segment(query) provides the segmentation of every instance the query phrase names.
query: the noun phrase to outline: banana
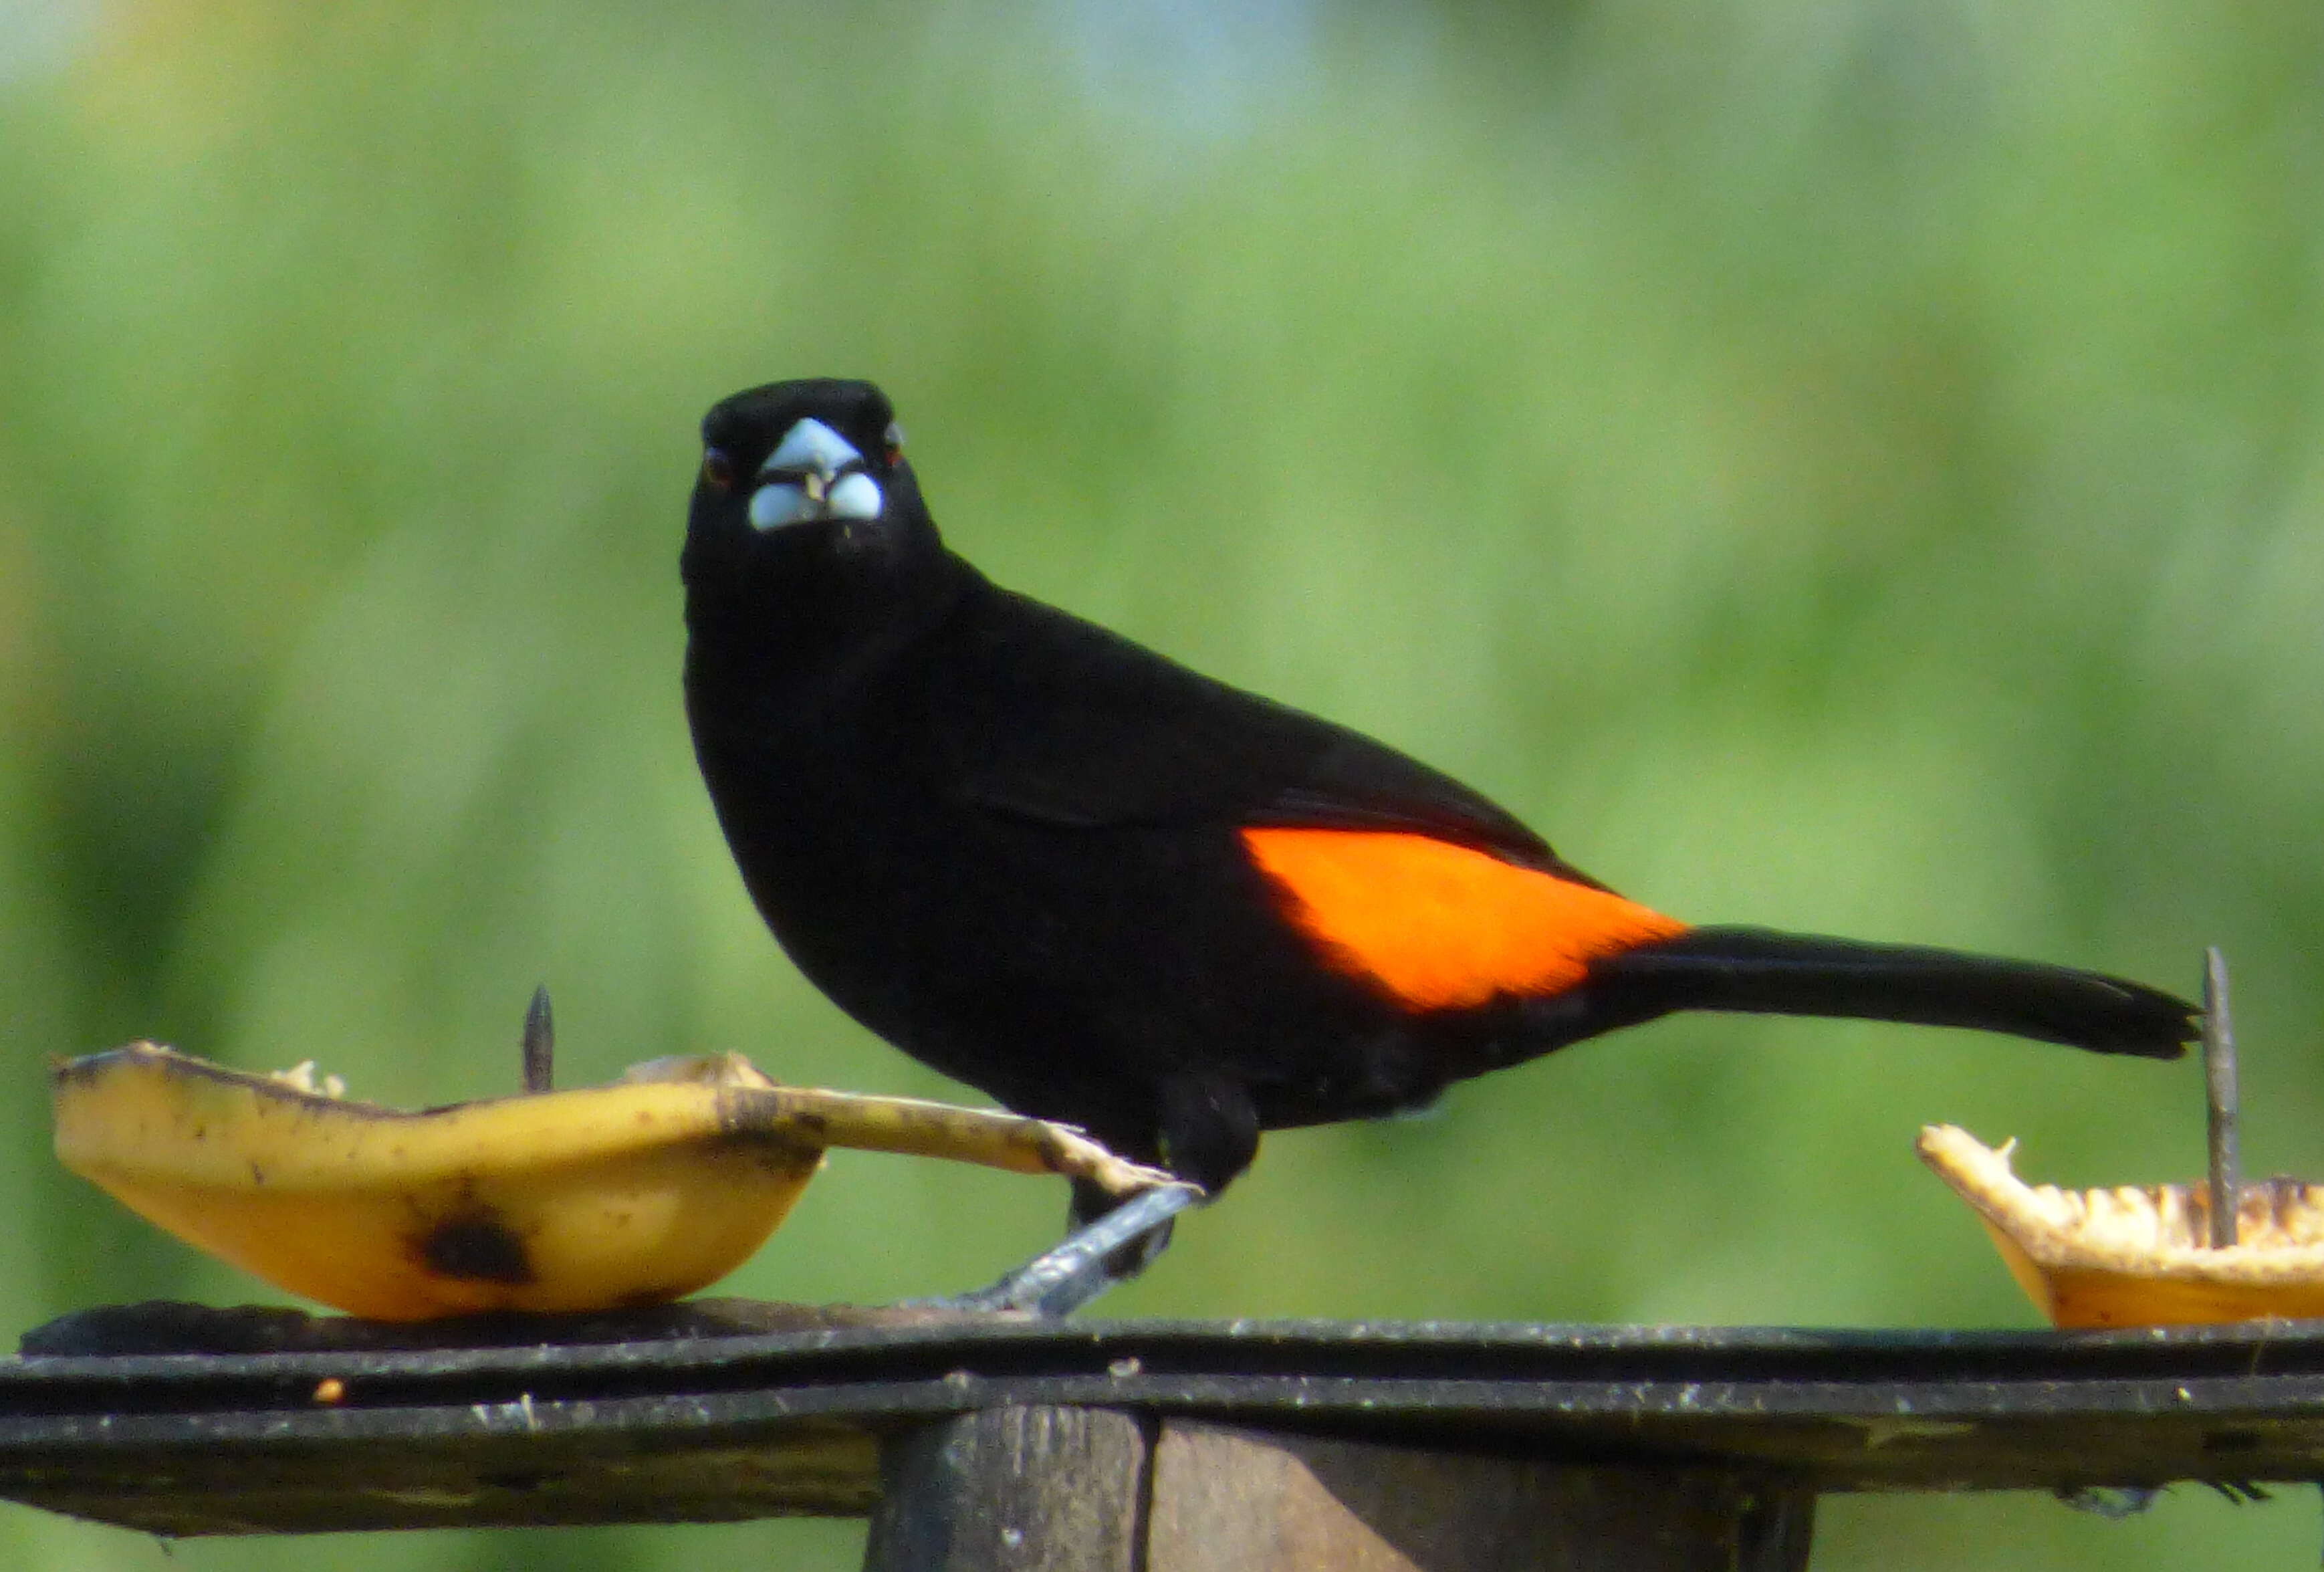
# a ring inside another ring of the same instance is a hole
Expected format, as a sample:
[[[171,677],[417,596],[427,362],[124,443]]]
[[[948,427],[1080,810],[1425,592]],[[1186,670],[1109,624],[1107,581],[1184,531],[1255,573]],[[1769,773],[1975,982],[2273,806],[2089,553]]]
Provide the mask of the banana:
[[[56,1152],[63,1164],[166,1230],[281,1288],[364,1318],[401,1321],[493,1311],[583,1311],[659,1302],[703,1289],[749,1258],[782,1220],[833,1146],[940,1157],[1021,1172],[1081,1178],[1123,1197],[1168,1182],[1169,1176],[1124,1161],[1071,1129],[1039,1121],[922,1101],[780,1087],[737,1056],[656,1060],[608,1087],[523,1094],[410,1113],[317,1089],[309,1067],[275,1077],[235,1071],[143,1041],[57,1065],[53,1077]]]
[[[1923,1126],[1915,1146],[1923,1161],[1975,1210],[2015,1281],[2037,1308],[2060,1327],[2100,1327],[2234,1322],[2265,1318],[2304,1318],[2324,1316],[2324,1186],[2289,1177],[2246,1183],[2239,1195],[2239,1242],[2220,1247],[2209,1244],[2210,1192],[2207,1183],[2127,1186],[2076,1190],[2025,1184],[2013,1170],[2014,1140],[1994,1150],[1955,1125]]]

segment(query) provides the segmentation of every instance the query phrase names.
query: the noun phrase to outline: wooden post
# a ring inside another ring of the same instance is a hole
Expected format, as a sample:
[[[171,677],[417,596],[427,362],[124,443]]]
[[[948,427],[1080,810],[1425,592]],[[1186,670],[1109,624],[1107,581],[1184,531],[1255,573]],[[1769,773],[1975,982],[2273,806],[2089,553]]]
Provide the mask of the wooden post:
[[[1812,1523],[1812,1492],[1754,1484],[1729,1471],[1571,1465],[1468,1451],[1406,1447],[1167,1419],[1152,1445],[1137,1419],[1108,1410],[1013,1406],[945,1419],[898,1437],[882,1453],[883,1502],[873,1516],[866,1572],[1495,1572],[1552,1567],[1563,1572],[1798,1572],[1806,1567]]]
[[[1055,1406],[1012,1406],[976,1411],[922,1426],[889,1439],[881,1451],[881,1501],[872,1517],[865,1572],[1136,1572],[1148,1452],[1144,1429],[1134,1417],[1104,1409]]]
[[[1155,1453],[1147,1572],[1495,1572],[1551,1567],[1562,1572],[1795,1572],[1806,1565],[1814,1501],[1811,1492],[1753,1487],[1731,1473],[1650,1467],[1587,1466],[1456,1450],[1420,1449],[1173,1419],[1165,1422]]]

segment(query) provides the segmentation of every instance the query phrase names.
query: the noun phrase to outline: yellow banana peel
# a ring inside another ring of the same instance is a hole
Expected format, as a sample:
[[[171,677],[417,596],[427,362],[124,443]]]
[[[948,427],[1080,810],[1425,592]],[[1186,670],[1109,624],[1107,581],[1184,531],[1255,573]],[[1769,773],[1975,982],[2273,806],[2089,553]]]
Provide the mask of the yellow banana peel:
[[[1081,1177],[1123,1196],[1167,1181],[1168,1176],[1126,1162],[1065,1126],[936,1103],[779,1087],[737,1056],[655,1061],[613,1086],[516,1096],[410,1113],[317,1090],[307,1069],[272,1077],[225,1068],[148,1042],[60,1063],[54,1071],[55,1141],[59,1160],[160,1226],[279,1287],[362,1317],[401,1321],[492,1311],[581,1311],[660,1302],[705,1288],[746,1260],[780,1222],[834,1145],[942,1157],[1021,1172]]]
[[[2011,1169],[2014,1142],[1992,1150],[1954,1125],[1924,1126],[1916,1143],[1921,1158],[1975,1210],[2015,1281],[2041,1311],[2061,1328],[2231,1322],[2255,1318],[2324,1317],[2324,1185],[2282,1178],[2242,1186],[2237,1211],[2238,1244],[2209,1245],[2209,1190],[2206,1184],[2177,1184],[2071,1190],[2024,1184]]]

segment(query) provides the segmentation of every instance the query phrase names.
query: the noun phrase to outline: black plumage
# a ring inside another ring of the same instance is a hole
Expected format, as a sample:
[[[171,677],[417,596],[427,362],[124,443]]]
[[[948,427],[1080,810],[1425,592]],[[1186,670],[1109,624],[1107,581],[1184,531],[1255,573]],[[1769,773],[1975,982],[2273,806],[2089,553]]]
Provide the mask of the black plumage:
[[[687,710],[704,779],[752,897],[800,969],[858,1021],[910,1054],[1021,1112],[1077,1124],[1115,1148],[1217,1189],[1250,1162],[1261,1130],[1376,1114],[1426,1102],[1450,1082],[1678,1009],[1766,1011],[1981,1028],[2115,1053],[2171,1058],[2191,1035],[2190,1006],[2150,987],[2070,969],[1926,949],[1675,924],[1643,936],[1618,925],[1572,935],[1586,962],[1560,985],[1517,981],[1461,1003],[1426,1003],[1318,930],[1319,886],[1293,888],[1254,861],[1251,831],[1301,829],[1343,833],[1361,854],[1403,855],[1416,837],[1486,855],[1475,877],[1534,879],[1515,895],[1579,901],[1577,923],[1629,921],[1634,909],[1563,861],[1513,816],[1455,781],[1348,729],[1214,681],[1087,622],[994,586],[939,540],[879,390],[863,382],[781,383],[733,396],[709,412],[685,550]],[[1480,911],[1439,920],[1418,939],[1441,950]]]

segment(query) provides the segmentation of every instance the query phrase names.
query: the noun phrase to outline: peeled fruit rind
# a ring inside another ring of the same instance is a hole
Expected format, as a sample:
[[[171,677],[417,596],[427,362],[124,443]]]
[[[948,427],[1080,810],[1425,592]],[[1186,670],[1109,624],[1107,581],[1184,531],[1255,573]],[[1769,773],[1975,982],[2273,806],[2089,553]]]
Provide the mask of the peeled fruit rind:
[[[2237,1198],[2237,1244],[2209,1247],[2209,1190],[2201,1183],[2070,1190],[2024,1183],[2011,1170],[2014,1142],[1992,1150],[1956,1126],[1924,1126],[1915,1145],[1921,1158],[1975,1209],[2016,1281],[2043,1313],[2061,1328],[2230,1322],[2267,1318],[2305,1318],[2324,1316],[2324,1185],[2282,1178],[2244,1184]]]
[[[779,1087],[736,1057],[658,1061],[614,1086],[486,1100],[413,1113],[316,1092],[298,1080],[226,1069],[146,1042],[60,1064],[54,1083],[56,1153],[61,1161],[157,1225],[281,1288],[365,1318],[402,1320],[499,1310],[574,1311],[658,1302],[705,1288],[748,1258],[778,1225],[835,1144],[948,1157],[1026,1172],[1073,1174],[1124,1195],[1166,1178],[1120,1160],[1074,1133],[1042,1122],[936,1104]]]

